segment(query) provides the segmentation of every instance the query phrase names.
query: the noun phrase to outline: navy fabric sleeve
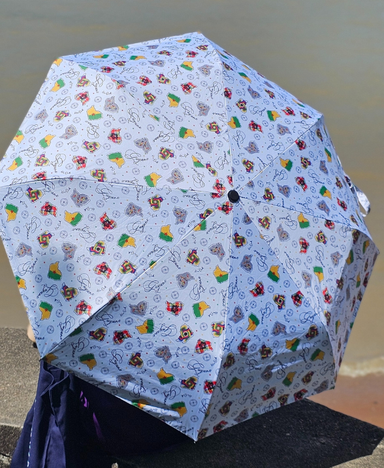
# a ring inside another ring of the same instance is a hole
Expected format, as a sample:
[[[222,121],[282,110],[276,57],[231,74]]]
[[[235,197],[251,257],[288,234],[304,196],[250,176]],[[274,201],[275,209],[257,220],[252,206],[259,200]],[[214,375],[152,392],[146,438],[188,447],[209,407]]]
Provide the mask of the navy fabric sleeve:
[[[40,371],[35,401],[25,420],[24,426],[12,459],[11,468],[89,468],[110,468],[115,458],[127,459],[132,455],[152,451],[168,449],[174,445],[190,439],[153,417],[106,392],[70,374],[42,361],[40,367]]]

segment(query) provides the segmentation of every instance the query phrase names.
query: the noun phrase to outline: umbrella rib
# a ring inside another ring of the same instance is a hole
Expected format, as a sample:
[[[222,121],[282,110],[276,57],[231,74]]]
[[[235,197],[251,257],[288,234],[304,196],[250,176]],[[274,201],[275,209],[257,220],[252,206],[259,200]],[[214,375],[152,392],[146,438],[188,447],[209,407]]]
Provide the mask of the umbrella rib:
[[[223,63],[220,57],[220,55],[216,47],[217,45],[209,39],[207,37],[207,39],[211,45],[215,54],[219,60],[220,67],[222,72],[220,76],[223,88],[224,88],[224,78],[223,80],[224,72],[224,68]],[[228,147],[230,156],[230,160],[231,168],[233,167],[232,144],[231,146],[230,138],[230,134],[228,129],[228,125],[227,124],[227,129],[226,131],[228,135]],[[227,107],[228,106],[224,105],[224,107],[226,115],[226,122],[230,121],[229,120],[229,116]],[[225,105],[225,100],[224,95],[223,93],[222,97]],[[232,172],[232,176],[233,178],[233,174]]]
[[[132,282],[127,285],[123,286],[121,290],[115,293],[113,297],[103,304],[95,313],[90,316],[76,328],[83,326],[87,322],[91,320],[96,314],[98,314],[108,307],[118,295],[122,293],[129,288],[146,274],[151,267],[146,268],[141,274],[132,280]],[[173,247],[175,247],[197,227],[202,221],[193,226],[184,236],[180,238],[179,242]],[[158,259],[156,263],[166,258],[170,254],[172,249],[168,249],[166,253]],[[216,210],[215,210],[209,215],[204,219],[208,219]],[[57,347],[49,351],[52,354]]]
[[[24,181],[16,186],[24,185],[41,184],[46,187],[48,182],[71,181],[85,181],[100,184],[106,186],[112,185],[116,186],[120,186],[124,187],[129,186],[133,188],[142,187],[147,188],[142,184],[136,184],[132,181],[112,182],[111,181],[101,182],[93,178],[88,178],[68,176],[66,177],[53,177],[45,179],[32,179]],[[170,190],[186,190],[193,193],[200,194],[211,194],[217,195],[217,192],[200,190],[194,189],[183,189],[176,187]],[[8,192],[5,195],[5,197],[13,193],[11,188],[15,185],[11,183],[12,184],[0,186],[0,190],[8,188]],[[157,190],[168,190],[171,188],[168,186],[161,187],[157,187]]]
[[[292,277],[285,267],[284,264],[283,260],[274,253],[275,258],[277,259],[283,268],[287,273],[297,288],[299,289],[299,286]],[[251,216],[250,216],[252,220],[253,224],[256,228],[260,235],[262,235],[262,233],[259,228],[257,224],[258,223],[255,223]],[[314,306],[313,308],[314,312],[318,315],[319,318],[321,318],[321,314],[316,311]],[[248,215],[248,211],[246,207],[242,204],[244,210]],[[266,240],[265,243],[269,246],[268,242]],[[304,293],[303,295],[305,296],[306,294]],[[314,295],[313,298],[315,299]]]

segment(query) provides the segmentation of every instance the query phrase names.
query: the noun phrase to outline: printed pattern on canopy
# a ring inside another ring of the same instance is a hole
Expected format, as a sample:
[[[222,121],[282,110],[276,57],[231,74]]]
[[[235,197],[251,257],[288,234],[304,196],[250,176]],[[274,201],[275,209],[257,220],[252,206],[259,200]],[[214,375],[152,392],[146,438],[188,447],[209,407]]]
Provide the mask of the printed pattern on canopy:
[[[345,174],[320,114],[197,32],[176,37],[62,57],[55,60],[42,87],[0,164],[0,201],[1,235],[34,331],[40,355],[49,362],[91,382],[159,418],[194,439],[200,439],[252,417],[333,387],[351,330],[378,253],[360,213],[358,194]]]

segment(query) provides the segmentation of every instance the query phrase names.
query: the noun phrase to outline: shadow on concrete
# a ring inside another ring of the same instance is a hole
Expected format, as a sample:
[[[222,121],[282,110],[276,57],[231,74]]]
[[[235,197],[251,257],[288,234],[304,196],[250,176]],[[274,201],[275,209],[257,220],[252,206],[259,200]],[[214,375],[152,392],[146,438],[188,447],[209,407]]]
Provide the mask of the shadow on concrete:
[[[307,468],[329,468],[371,454],[384,437],[384,430],[372,425],[350,417],[308,400],[304,400],[263,415],[226,430],[195,444],[193,441],[181,444],[169,452],[132,458],[129,462],[119,464],[119,468],[163,468],[216,467],[227,468],[240,467],[277,468],[284,467]]]
[[[9,466],[14,449],[16,446],[17,441],[20,435],[21,427],[4,424],[0,424],[0,468],[4,468]]]

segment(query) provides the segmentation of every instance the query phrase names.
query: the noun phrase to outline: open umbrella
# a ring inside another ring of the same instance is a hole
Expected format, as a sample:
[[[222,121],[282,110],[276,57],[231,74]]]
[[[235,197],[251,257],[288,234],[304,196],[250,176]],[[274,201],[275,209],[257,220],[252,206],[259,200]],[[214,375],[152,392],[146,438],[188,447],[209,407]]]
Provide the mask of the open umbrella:
[[[2,237],[32,325],[41,357],[60,368],[73,373],[153,415],[196,440],[270,410],[333,387],[350,332],[378,252],[363,221],[359,205],[364,197],[345,175],[320,114],[197,32],[187,35],[62,57],[54,62],[41,89],[1,163],[0,186]]]

